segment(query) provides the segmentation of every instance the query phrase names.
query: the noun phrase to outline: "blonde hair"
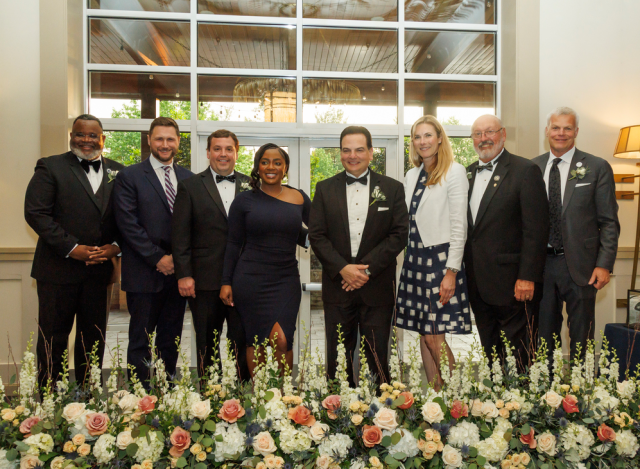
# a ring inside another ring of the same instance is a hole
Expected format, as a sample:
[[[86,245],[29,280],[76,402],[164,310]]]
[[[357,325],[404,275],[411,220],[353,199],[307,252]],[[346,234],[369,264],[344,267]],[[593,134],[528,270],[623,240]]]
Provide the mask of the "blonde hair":
[[[444,129],[438,120],[433,116],[427,115],[421,117],[412,125],[410,138],[411,142],[409,149],[409,158],[415,167],[420,167],[423,163],[422,158],[415,149],[413,142],[415,131],[418,125],[425,124],[430,124],[435,128],[437,135],[441,140],[438,149],[436,157],[436,163],[434,168],[428,175],[428,179],[425,185],[428,186],[441,183],[443,177],[445,177],[451,166],[454,161],[453,151],[448,137]]]

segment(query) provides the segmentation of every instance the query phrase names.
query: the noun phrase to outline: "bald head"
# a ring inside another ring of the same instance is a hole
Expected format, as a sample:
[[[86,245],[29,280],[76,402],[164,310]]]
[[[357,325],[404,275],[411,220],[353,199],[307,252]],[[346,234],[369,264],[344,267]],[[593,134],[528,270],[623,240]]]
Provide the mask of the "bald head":
[[[506,138],[506,132],[500,119],[493,115],[483,115],[476,119],[471,128],[473,141],[475,150],[481,160],[486,163],[492,160],[500,154],[503,149]]]

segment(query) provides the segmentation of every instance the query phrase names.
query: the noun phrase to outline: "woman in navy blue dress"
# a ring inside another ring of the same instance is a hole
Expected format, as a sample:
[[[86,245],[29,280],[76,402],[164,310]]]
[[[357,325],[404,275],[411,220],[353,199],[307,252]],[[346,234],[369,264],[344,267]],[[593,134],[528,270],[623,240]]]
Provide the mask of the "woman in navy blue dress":
[[[255,355],[264,358],[263,350],[256,351],[253,345],[256,339],[260,345],[267,337],[274,347],[278,361],[282,370],[282,357],[286,358],[289,369],[293,369],[292,345],[301,298],[300,278],[296,256],[296,247],[300,238],[303,223],[307,226],[311,202],[304,192],[281,183],[289,168],[289,157],[286,152],[275,144],[265,144],[256,152],[252,176],[251,189],[237,195],[230,208],[228,221],[229,229],[220,296],[224,303],[236,307],[243,321],[246,333],[248,367],[253,377]]]
[[[411,130],[410,159],[414,166],[405,176],[405,193],[409,214],[409,242],[405,256],[398,289],[396,323],[398,327],[418,332],[421,336],[421,349],[427,378],[439,390],[443,383],[440,373],[440,360],[443,343],[451,370],[454,364],[454,356],[445,339],[445,333],[468,334],[472,332],[466,277],[462,261],[467,232],[467,214],[468,180],[465,168],[454,160],[451,145],[441,124],[432,116],[423,116],[414,123]]]

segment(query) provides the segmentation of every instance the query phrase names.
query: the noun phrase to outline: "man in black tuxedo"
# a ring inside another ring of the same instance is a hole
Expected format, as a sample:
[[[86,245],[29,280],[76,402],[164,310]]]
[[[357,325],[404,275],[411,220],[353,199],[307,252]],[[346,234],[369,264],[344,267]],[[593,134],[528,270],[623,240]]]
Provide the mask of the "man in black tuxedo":
[[[571,358],[576,357],[576,344],[581,343],[584,351],[587,340],[595,337],[595,307],[596,293],[609,282],[616,256],[620,229],[612,168],[606,160],[578,150],[575,146],[575,140],[578,134],[578,114],[570,108],[560,107],[550,113],[547,119],[546,135],[550,146],[550,151],[534,159],[544,175],[549,201],[550,222],[544,282],[544,289],[540,310],[540,336],[548,343],[550,359],[555,346],[554,335],[560,339],[563,320],[562,309],[565,302],[567,310]]]
[[[218,130],[209,136],[207,144],[207,157],[211,165],[201,173],[179,183],[172,226],[172,240],[174,264],[180,294],[188,299],[195,327],[198,359],[198,373],[202,377],[215,358],[220,358],[219,348],[214,346],[214,332],[219,341],[225,319],[227,322],[227,337],[236,355],[240,377],[243,381],[250,379],[246,359],[245,331],[236,308],[225,306],[219,296],[228,229],[227,215],[232,202],[238,193],[248,189],[251,178],[234,170],[240,145],[236,135],[226,130]]]
[[[54,385],[62,371],[62,358],[75,317],[77,322],[74,359],[76,380],[82,384],[88,375],[88,356],[94,344],[98,342],[98,355],[102,364],[107,321],[107,287],[114,268],[112,259],[121,252],[116,242],[117,232],[110,198],[115,176],[124,166],[101,156],[105,141],[101,121],[92,115],[81,115],[74,121],[70,138],[71,151],[38,160],[34,174],[28,186],[25,199],[25,220],[39,236],[31,274],[36,281],[39,301],[39,332],[37,341],[38,381],[42,387],[50,377]]]
[[[325,314],[327,358],[327,370],[331,378],[335,377],[337,355],[338,325],[341,325],[348,359],[351,365],[358,346],[357,339],[358,330],[367,339],[366,356],[369,367],[380,382],[388,382],[388,344],[395,301],[396,258],[408,243],[408,218],[403,185],[397,181],[374,172],[368,167],[373,158],[372,136],[365,127],[351,126],[343,130],[340,138],[341,158],[345,171],[317,184],[310,215],[309,238],[313,250],[323,267],[322,282],[322,296]],[[355,386],[353,366],[348,366],[349,384]]]
[[[117,177],[113,195],[116,221],[122,237],[122,272],[121,287],[127,294],[127,305],[131,316],[129,328],[128,363],[134,366],[138,377],[147,387],[150,374],[146,364],[150,359],[148,335],[156,331],[155,344],[169,374],[175,374],[178,353],[175,340],[181,336],[186,302],[179,292],[171,249],[171,225],[178,182],[194,175],[190,171],[175,164],[173,160],[178,151],[180,139],[179,127],[173,119],[161,117],[151,123],[148,138],[151,154],[145,161],[126,168]]]
[[[537,332],[537,319],[542,286],[549,219],[544,182],[539,167],[529,160],[509,153],[504,147],[506,131],[500,120],[491,114],[477,119],[472,126],[472,138],[479,160],[468,167],[470,180],[468,222],[469,226],[464,258],[468,280],[470,301],[483,348],[491,360],[494,345],[502,358],[504,351],[500,334],[502,330],[515,350],[515,358],[521,372],[529,362],[530,347]]]

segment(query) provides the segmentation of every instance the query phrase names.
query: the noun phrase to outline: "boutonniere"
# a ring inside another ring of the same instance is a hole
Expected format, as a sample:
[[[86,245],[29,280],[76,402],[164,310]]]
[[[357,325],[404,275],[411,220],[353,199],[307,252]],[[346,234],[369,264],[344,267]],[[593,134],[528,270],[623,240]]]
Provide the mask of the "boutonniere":
[[[590,171],[590,168],[586,166],[582,166],[582,162],[581,164],[580,162],[576,164],[577,168],[573,170],[570,172],[571,176],[569,180],[575,179],[580,180],[584,178]]]
[[[119,171],[115,171],[110,169],[107,169],[108,183],[109,183],[113,182],[116,178]]]
[[[242,192],[246,191],[251,190],[251,187],[249,183],[247,182],[242,182],[240,186],[240,192]]]
[[[467,177],[468,179],[472,179],[473,175],[473,173],[469,171],[468,173],[467,171]]]
[[[372,205],[376,202],[382,202],[387,200],[385,195],[381,190],[379,186],[375,186],[373,190],[371,195],[373,199],[374,199],[370,205]]]

